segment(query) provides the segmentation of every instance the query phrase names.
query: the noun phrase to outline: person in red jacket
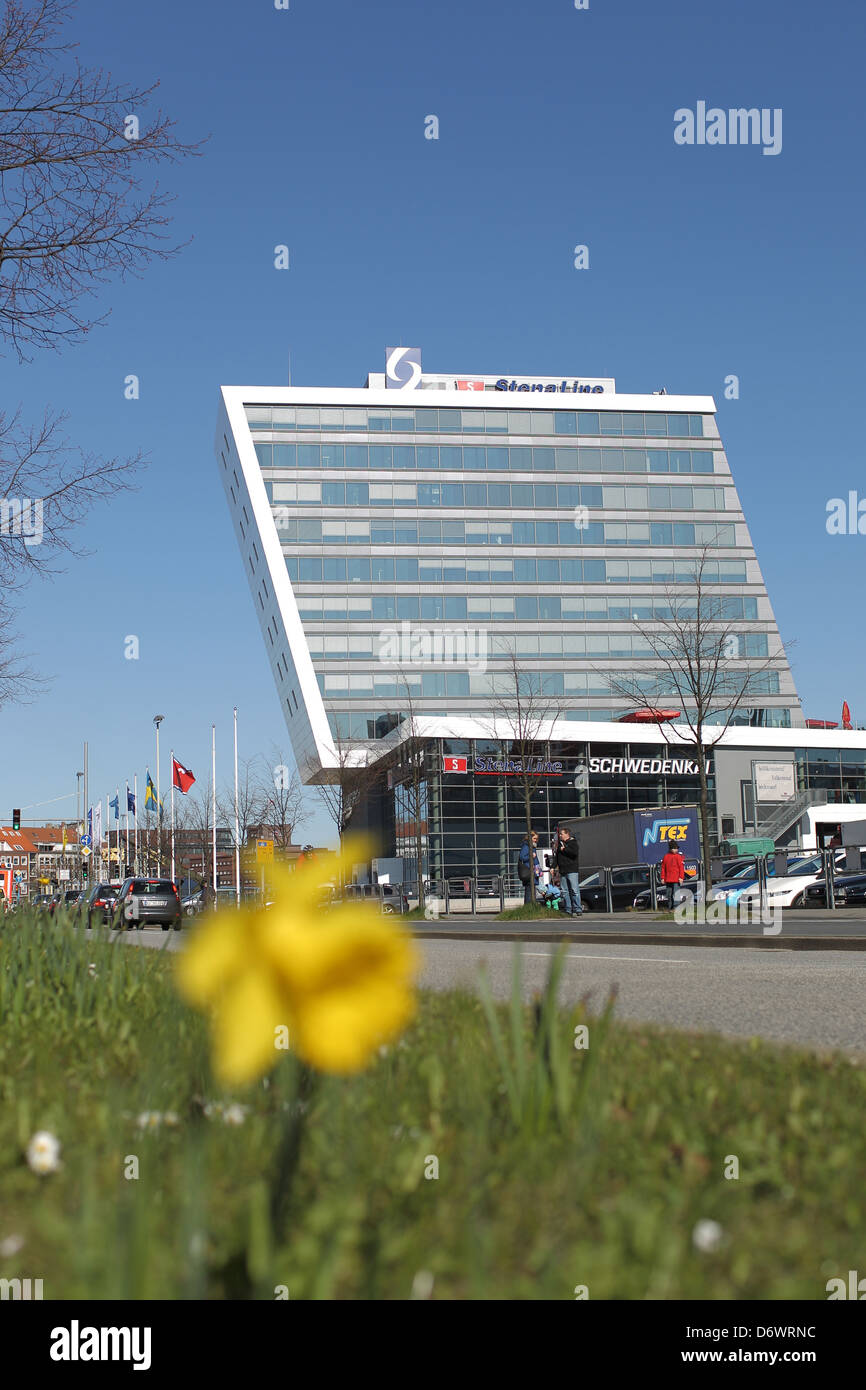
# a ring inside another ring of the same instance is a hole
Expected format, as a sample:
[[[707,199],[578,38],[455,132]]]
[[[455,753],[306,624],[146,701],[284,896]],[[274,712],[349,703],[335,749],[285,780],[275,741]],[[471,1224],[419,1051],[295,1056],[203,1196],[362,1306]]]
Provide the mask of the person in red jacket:
[[[673,886],[680,886],[685,879],[685,864],[681,851],[675,843],[668,849],[661,862],[661,879],[663,883]]]

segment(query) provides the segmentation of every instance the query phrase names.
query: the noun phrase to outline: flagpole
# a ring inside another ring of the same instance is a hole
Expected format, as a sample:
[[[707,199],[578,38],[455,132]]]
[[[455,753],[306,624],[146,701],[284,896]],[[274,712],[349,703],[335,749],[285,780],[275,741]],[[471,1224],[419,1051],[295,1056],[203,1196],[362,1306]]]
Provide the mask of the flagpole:
[[[240,858],[239,827],[238,784],[238,716],[237,707],[234,707],[234,790],[235,794],[234,803],[235,870],[236,884],[236,901],[239,909],[241,902]]]
[[[129,810],[128,806],[129,794],[128,780],[125,784],[126,798],[125,821],[125,859],[129,861]]]
[[[172,771],[171,792],[171,876],[172,882],[174,882],[176,869],[175,860],[175,784],[174,761],[173,748],[170,752],[170,762]]]
[[[212,813],[213,819],[212,842],[213,877],[214,901],[215,906],[217,901],[217,845],[216,822],[216,770],[215,747],[215,723],[212,727]]]
[[[135,872],[137,876],[140,872],[139,854],[138,841],[138,832],[137,809],[138,802],[137,781],[137,772],[134,775],[134,829],[135,851]]]

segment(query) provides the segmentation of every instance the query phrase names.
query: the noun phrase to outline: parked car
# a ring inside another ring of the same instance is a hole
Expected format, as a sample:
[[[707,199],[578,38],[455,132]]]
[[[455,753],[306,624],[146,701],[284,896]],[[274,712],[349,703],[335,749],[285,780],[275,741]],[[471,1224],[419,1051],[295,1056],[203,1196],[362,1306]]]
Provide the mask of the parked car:
[[[649,890],[651,865],[636,865],[613,869],[611,875],[611,891],[613,910],[620,911],[632,907],[638,891],[645,888]],[[602,874],[598,870],[580,881],[580,893],[584,910],[599,911],[603,912],[607,910],[606,890]]]
[[[43,911],[50,910],[50,905],[52,901],[53,895],[45,893],[40,893],[35,895],[29,900],[31,908],[37,911]]]
[[[838,906],[862,905],[866,899],[866,873],[842,874],[834,879],[834,897]],[[806,905],[813,907],[825,907],[827,900],[823,877],[806,888]]]
[[[203,911],[205,906],[205,901],[203,889],[199,889],[181,898],[181,908],[184,915],[189,916],[195,916]]]
[[[817,882],[823,875],[823,867],[821,855],[817,854],[801,860],[790,869],[788,874],[780,877],[774,877],[772,884],[768,884],[767,893],[767,902],[770,907],[802,907],[806,905],[806,892],[809,886]],[[755,900],[759,894],[758,883],[753,883],[741,893],[740,900]],[[844,864],[845,855],[843,849],[836,852],[835,862],[838,867]]]
[[[112,923],[115,929],[135,930],[148,925],[160,925],[164,931],[181,929],[182,919],[182,906],[177,886],[171,879],[151,878],[127,878],[122,885],[112,909]]]
[[[379,900],[382,913],[387,915],[408,913],[409,909],[409,903],[408,898],[402,886],[397,884],[349,884],[344,887],[344,895],[347,900],[356,900],[360,899]]]
[[[122,886],[119,881],[104,881],[94,885],[81,905],[81,916],[89,930],[96,924],[100,925],[110,921],[112,909]]]
[[[663,910],[670,910],[673,905],[671,895],[672,886],[667,884],[659,884],[656,891],[657,895],[657,908]],[[652,907],[651,894],[651,888],[644,888],[634,898],[633,907],[637,910],[647,910]],[[686,893],[692,897],[696,894],[696,882],[687,880],[679,887]]]

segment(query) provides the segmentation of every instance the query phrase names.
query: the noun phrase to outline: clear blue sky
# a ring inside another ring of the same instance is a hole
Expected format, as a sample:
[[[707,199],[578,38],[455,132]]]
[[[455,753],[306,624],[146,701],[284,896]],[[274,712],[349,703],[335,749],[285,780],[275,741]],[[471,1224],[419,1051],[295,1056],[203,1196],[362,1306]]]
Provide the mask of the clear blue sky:
[[[51,683],[33,705],[1,710],[0,823],[13,808],[73,791],[84,737],[90,741],[92,792],[103,795],[153,761],[152,714],[163,713],[164,784],[169,743],[203,781],[209,768],[211,723],[218,725],[218,781],[230,776],[231,706],[240,706],[243,756],[289,744],[211,454],[219,383],[285,384],[290,351],[294,385],[362,384],[368,370],[383,370],[385,343],[421,344],[426,370],[614,375],[621,390],[711,393],[784,639],[798,639],[791,658],[808,716],[836,718],[846,696],[858,722],[866,722],[862,604],[866,537],[828,537],[826,500],[866,486],[863,462],[863,86],[866,8],[856,0],[727,0],[591,0],[588,12],[565,0],[368,0],[293,0],[287,13],[268,0],[151,1],[145,6],[83,0],[70,31],[85,63],[107,66],[121,82],[161,81],[159,99],[187,140],[211,136],[201,157],[169,170],[178,239],[194,238],[179,257],[101,296],[112,317],[86,344],[21,368],[2,362],[2,398],[36,415],[46,403],[70,411],[69,432],[88,449],[151,455],[139,489],[98,508],[79,536],[91,554],[26,591],[19,612],[25,647]],[[759,148],[675,146],[673,111],[697,104],[783,108],[783,153],[767,158]],[[319,809],[302,834],[321,843],[330,825]],[[275,244],[290,245],[291,271],[273,270]],[[574,244],[590,246],[590,271],[573,270]],[[124,401],[125,374],[140,375],[141,400]],[[141,660],[124,660],[126,635],[140,637]],[[724,378],[740,377],[740,400],[724,401]],[[424,140],[426,115],[440,117],[440,140]]]

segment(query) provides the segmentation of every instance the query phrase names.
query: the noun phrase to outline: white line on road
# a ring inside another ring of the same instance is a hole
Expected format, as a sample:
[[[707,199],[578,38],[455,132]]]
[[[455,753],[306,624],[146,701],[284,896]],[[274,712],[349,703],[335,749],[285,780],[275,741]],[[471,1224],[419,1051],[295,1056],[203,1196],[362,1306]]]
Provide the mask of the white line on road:
[[[646,963],[669,963],[681,965],[697,963],[666,958],[628,957],[617,955],[601,955],[582,953],[566,953],[566,959],[589,959],[619,961],[628,961]],[[554,953],[548,952],[524,952],[523,955],[547,958],[551,958]]]

